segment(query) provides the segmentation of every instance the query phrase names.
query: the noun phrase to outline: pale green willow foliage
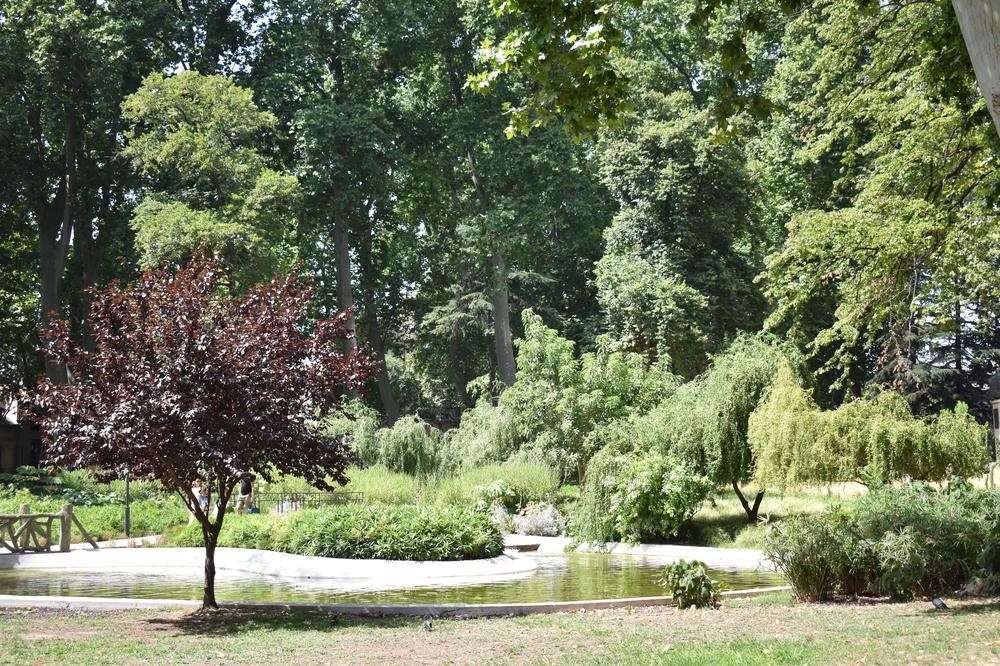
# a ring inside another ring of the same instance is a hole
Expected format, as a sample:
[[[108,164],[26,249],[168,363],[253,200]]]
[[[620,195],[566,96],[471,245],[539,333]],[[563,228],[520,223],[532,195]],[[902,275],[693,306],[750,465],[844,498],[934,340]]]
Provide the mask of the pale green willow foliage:
[[[366,467],[381,466],[391,472],[423,477],[435,474],[438,470],[442,444],[442,432],[413,414],[398,419],[391,427],[380,427],[380,418],[377,411],[358,401],[349,405],[345,414],[331,417],[324,422],[324,434],[330,437],[346,437],[360,460]]]
[[[773,379],[778,368],[790,358],[800,365],[794,350],[786,346],[779,346],[759,337],[741,336],[723,353],[713,358],[711,367],[696,379],[681,386],[669,397],[647,414],[612,424],[594,434],[602,443],[620,450],[655,451],[669,455],[688,464],[717,483],[729,483],[749,480],[753,470],[753,452],[747,442],[747,422]]]
[[[599,425],[637,413],[644,413],[673,392],[677,384],[676,378],[658,365],[649,366],[641,355],[623,352],[593,352],[574,358],[574,343],[545,325],[540,316],[528,309],[523,313],[524,337],[516,341],[518,368],[516,383],[502,393],[495,408],[486,397],[463,414],[460,427],[445,434],[446,465],[452,470],[467,469],[483,463],[500,462],[516,454],[527,455],[555,466],[566,476],[576,472],[578,463],[585,464],[601,443],[590,436]]]
[[[954,475],[975,475],[987,458],[986,429],[969,416],[967,407],[960,403],[954,411],[944,410],[935,417],[926,419],[913,416],[904,398],[900,394],[884,392],[871,399],[853,400],[832,411],[823,411],[818,408],[807,391],[798,385],[790,368],[786,364],[779,370],[766,401],[750,418],[748,436],[756,461],[755,479],[760,483],[780,487],[797,484],[859,481],[872,485],[879,485],[902,478],[935,481]]]

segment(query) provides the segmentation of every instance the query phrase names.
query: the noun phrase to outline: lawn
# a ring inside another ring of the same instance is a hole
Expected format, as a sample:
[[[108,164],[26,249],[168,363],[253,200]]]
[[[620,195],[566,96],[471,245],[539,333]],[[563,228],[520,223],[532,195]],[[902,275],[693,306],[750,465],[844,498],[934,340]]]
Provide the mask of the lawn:
[[[745,513],[734,492],[729,489],[720,490],[713,501],[705,503],[682,530],[675,541],[689,545],[721,547],[762,548],[763,536],[769,524],[777,523],[791,515],[818,514],[833,504],[842,501],[859,492],[856,488],[839,486],[829,492],[824,489],[812,489],[786,493],[767,492],[760,507],[759,522],[755,525],[748,525]],[[751,502],[755,490],[745,491]]]
[[[720,611],[655,608],[575,613],[483,620],[435,621],[431,632],[424,631],[421,620],[332,620],[322,613],[136,611],[96,613],[0,610],[0,654],[6,663],[59,663],[84,659],[89,663],[279,663],[416,664],[449,663],[501,664],[516,663],[561,664],[761,664],[1000,663],[1000,640],[995,631],[1000,622],[1000,599],[951,601],[949,610],[935,611],[928,602],[886,603],[794,604],[788,595],[778,594],[756,599],[729,601]]]

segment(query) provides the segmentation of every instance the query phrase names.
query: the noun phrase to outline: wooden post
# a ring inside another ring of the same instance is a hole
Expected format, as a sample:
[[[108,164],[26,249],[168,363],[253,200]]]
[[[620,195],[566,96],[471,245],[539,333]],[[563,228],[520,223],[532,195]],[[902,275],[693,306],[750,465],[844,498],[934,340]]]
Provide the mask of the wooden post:
[[[17,543],[18,548],[23,552],[29,542],[29,536],[30,528],[25,528],[23,527],[31,520],[28,518],[21,518],[20,527],[23,528]],[[31,513],[29,504],[21,504],[19,510],[19,514],[23,516]]]
[[[70,552],[73,509],[71,504],[67,504],[62,507],[60,520],[61,526],[59,547],[61,552]]]

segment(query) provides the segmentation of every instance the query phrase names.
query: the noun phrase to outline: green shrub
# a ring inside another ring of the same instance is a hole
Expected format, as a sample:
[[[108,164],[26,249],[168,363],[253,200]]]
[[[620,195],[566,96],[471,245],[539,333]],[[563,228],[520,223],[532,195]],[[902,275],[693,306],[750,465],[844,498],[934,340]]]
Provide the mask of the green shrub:
[[[265,550],[276,550],[275,544],[286,527],[286,518],[259,514],[257,515],[229,515],[225,518],[217,546],[235,548],[249,548]],[[168,530],[164,535],[163,545],[175,547],[203,547],[204,543],[201,525],[195,522],[173,530]]]
[[[77,506],[113,504],[124,502],[124,480],[116,480],[109,483],[98,483],[87,470],[69,471],[61,471],[57,474],[49,474],[45,468],[21,466],[12,474],[0,474],[0,491],[8,495],[22,491],[27,491],[36,497],[57,500]],[[146,499],[162,499],[171,495],[159,482],[144,480],[133,480],[130,485],[130,497],[132,501],[140,501]]]
[[[476,405],[463,412],[460,427],[451,429],[443,435],[439,460],[439,471],[444,474],[457,474],[480,467],[498,464],[510,458],[518,449],[521,444],[514,421],[509,410],[503,407],[494,407],[486,397],[480,400]]]
[[[437,467],[441,436],[440,431],[416,416],[403,416],[392,427],[379,429],[375,436],[377,444],[377,462],[392,471],[421,476],[426,476],[435,472]]]
[[[376,465],[365,469],[351,468],[346,471],[349,482],[342,490],[350,492],[361,492],[363,496],[362,501],[367,504],[415,504],[420,502],[424,494],[425,487],[418,478],[407,474],[391,471],[382,465]]]
[[[701,561],[686,561],[682,559],[663,568],[659,582],[666,590],[678,608],[683,609],[692,607],[697,608],[716,607],[722,591],[720,585],[711,579],[707,566]]]
[[[798,595],[807,599],[825,599],[837,594],[887,595],[896,598],[936,595],[951,591],[970,579],[991,542],[991,529],[1000,498],[995,491],[975,490],[963,480],[957,480],[941,491],[919,482],[882,488],[816,517],[787,519],[767,536],[765,551],[790,580]]]
[[[656,454],[643,456],[623,455],[605,448],[591,460],[579,503],[571,521],[571,531],[578,539],[593,543],[604,543],[621,538],[631,542],[674,537],[681,526],[690,518],[714,488],[708,477],[691,472],[689,468]]]
[[[254,548],[304,555],[351,559],[430,560],[459,560],[495,557],[503,552],[503,537],[486,514],[466,508],[423,506],[382,506],[344,505],[303,511],[287,517],[260,515],[226,517],[218,545],[225,547]],[[191,525],[170,536],[169,545],[198,547],[203,543],[199,525]]]
[[[631,461],[616,479],[610,505],[615,522],[616,531],[628,542],[638,543],[648,539],[667,538],[675,536],[681,527],[697,510],[714,488],[710,478],[692,472],[688,466],[680,465],[660,455],[648,455]]]
[[[517,381],[501,393],[496,407],[486,397],[463,413],[460,426],[445,434],[443,469],[452,473],[487,464],[505,461],[518,454],[530,454],[556,469],[562,478],[578,475],[578,464],[584,464],[602,444],[591,436],[596,427],[607,422],[647,411],[675,389],[678,380],[661,364],[650,365],[643,355],[626,352],[587,352],[576,358],[573,341],[562,337],[530,309],[523,313],[524,336],[514,342],[518,355]]]
[[[827,600],[839,591],[849,595],[858,591],[850,579],[851,570],[860,570],[866,563],[861,563],[852,569],[850,565],[851,553],[857,553],[856,538],[843,531],[831,517],[807,516],[791,516],[782,522],[779,528],[772,528],[765,539],[765,552],[778,569],[786,576],[800,598],[811,601]]]

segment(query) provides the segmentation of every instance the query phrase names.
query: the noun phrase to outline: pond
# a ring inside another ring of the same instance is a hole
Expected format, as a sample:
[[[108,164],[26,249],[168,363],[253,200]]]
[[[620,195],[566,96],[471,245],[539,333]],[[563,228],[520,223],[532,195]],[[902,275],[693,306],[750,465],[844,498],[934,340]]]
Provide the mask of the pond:
[[[611,554],[564,553],[530,555],[539,565],[535,571],[499,582],[440,585],[387,590],[329,581],[303,581],[219,571],[216,582],[216,593],[219,601],[257,601],[397,604],[420,603],[519,603],[656,596],[664,593],[657,582],[661,568],[670,561],[662,558]],[[202,573],[195,569],[179,569],[165,575],[140,571],[106,571],[92,572],[31,570],[0,571],[0,594],[145,598],[164,599],[201,599]],[[712,577],[733,589],[785,584],[785,579],[773,572],[740,572],[715,569]]]

